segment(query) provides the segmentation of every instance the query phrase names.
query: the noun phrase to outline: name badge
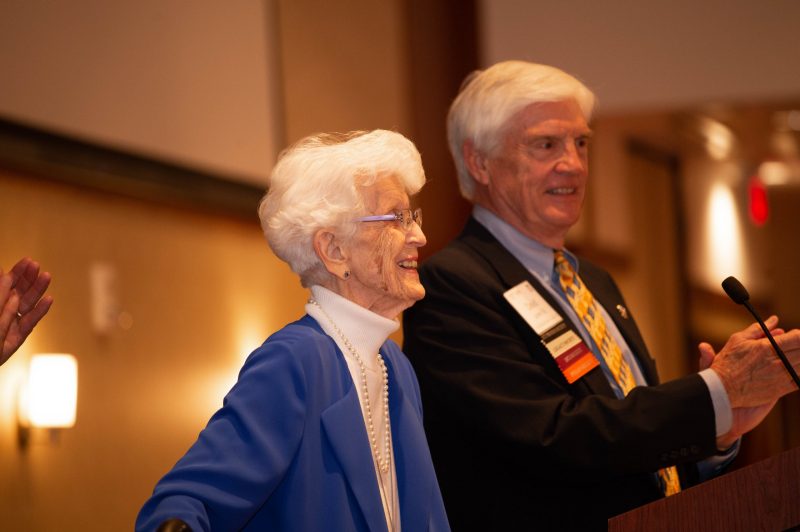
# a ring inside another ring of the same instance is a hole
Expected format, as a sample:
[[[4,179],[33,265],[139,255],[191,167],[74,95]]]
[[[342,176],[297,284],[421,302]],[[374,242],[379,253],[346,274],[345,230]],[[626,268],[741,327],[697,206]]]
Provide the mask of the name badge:
[[[520,315],[542,339],[543,343],[555,360],[567,381],[571,384],[599,365],[598,360],[576,332],[566,324],[561,317],[533,287],[528,281],[524,281],[504,292],[504,297]]]

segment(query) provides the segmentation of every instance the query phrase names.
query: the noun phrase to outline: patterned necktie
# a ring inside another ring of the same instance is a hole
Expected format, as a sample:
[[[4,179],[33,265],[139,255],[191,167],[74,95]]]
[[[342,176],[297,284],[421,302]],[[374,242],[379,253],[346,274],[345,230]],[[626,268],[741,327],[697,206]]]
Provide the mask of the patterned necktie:
[[[574,310],[594,341],[613,377],[625,396],[636,385],[630,367],[623,357],[621,349],[609,332],[598,305],[591,293],[581,280],[561,250],[556,250],[554,254],[556,270],[558,274],[561,287]],[[658,474],[663,493],[668,496],[680,492],[680,485],[676,468],[673,466],[659,470]]]

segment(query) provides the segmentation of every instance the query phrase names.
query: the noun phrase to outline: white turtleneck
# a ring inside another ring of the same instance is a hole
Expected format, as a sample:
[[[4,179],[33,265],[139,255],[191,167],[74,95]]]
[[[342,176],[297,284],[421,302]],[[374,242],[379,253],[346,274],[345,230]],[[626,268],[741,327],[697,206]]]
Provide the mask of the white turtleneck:
[[[372,413],[372,422],[379,448],[383,453],[383,445],[386,429],[384,419],[383,392],[383,378],[377,355],[381,346],[387,339],[390,334],[399,328],[399,322],[379,315],[321,286],[315,285],[311,287],[312,297],[320,307],[309,302],[305,307],[306,312],[319,323],[324,332],[333,339],[343,354],[356,389],[361,407],[365,428],[369,431],[362,387],[361,368],[340,335],[345,336],[359,355],[366,370],[368,391]],[[389,452],[391,460],[387,473],[381,473],[374,455],[373,461],[381,493],[385,517],[390,531],[400,531],[400,517],[393,449],[390,442]]]

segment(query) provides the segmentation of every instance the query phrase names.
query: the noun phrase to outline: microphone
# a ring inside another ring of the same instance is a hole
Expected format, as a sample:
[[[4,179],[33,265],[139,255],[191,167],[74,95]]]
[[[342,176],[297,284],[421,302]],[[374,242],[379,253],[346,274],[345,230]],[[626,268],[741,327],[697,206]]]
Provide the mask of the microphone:
[[[722,282],[722,286],[725,292],[734,303],[744,305],[758,322],[773,348],[780,359],[796,385],[800,390],[800,379],[783,352],[777,344],[765,324],[749,302],[749,294],[745,287],[733,276],[729,276]]]

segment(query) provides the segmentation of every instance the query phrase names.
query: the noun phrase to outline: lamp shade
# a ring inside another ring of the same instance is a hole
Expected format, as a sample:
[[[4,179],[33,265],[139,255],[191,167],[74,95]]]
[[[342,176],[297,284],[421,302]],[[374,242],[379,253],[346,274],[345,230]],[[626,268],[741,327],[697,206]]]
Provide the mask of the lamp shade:
[[[74,426],[76,418],[77,394],[77,362],[74,356],[67,354],[39,354],[32,357],[30,362],[27,385],[27,420],[32,427],[65,428]]]

